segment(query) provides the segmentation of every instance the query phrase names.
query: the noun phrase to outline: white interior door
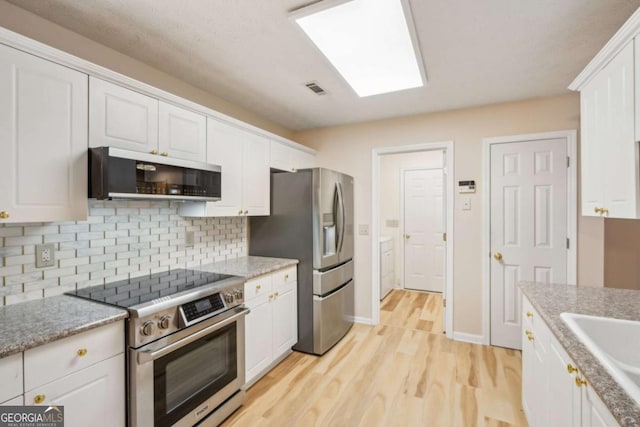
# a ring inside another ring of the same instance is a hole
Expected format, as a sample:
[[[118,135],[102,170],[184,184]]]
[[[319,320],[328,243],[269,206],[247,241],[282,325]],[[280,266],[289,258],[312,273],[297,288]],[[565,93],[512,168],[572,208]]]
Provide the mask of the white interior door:
[[[490,280],[491,344],[511,348],[521,349],[521,298],[518,283],[522,281],[533,281],[551,283],[566,283],[567,249],[567,148],[565,139],[554,139],[496,144],[491,145],[490,157],[491,161],[490,215],[491,265]]]
[[[403,170],[404,200],[404,288],[434,292],[443,292],[444,288],[445,253],[445,243],[443,239],[443,234],[445,229],[444,218],[444,179],[443,169]]]

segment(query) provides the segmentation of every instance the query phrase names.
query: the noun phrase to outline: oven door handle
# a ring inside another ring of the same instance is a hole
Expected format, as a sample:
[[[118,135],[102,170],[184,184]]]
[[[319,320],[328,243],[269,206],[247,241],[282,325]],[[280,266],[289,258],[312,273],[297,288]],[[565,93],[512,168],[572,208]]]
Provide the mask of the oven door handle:
[[[200,330],[184,338],[163,347],[157,350],[141,350],[137,351],[137,364],[142,365],[160,358],[197,340],[236,321],[240,317],[247,314],[251,311],[247,308],[243,308],[235,314],[221,321]]]

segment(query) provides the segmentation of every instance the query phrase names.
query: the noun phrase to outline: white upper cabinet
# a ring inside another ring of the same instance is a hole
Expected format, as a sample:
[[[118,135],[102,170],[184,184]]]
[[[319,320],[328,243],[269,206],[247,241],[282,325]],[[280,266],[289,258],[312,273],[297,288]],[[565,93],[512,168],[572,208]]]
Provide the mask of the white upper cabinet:
[[[581,92],[581,185],[582,215],[615,218],[640,218],[638,143],[640,139],[640,40],[637,36],[640,30],[640,13],[636,12],[587,66],[568,88]]]
[[[156,99],[91,76],[90,81],[90,102],[89,145],[93,147],[108,146],[148,153],[158,149],[158,100]]]
[[[307,151],[301,148],[299,149],[281,142],[272,140],[270,143],[270,167],[279,170],[291,172],[301,169],[311,168],[316,166],[315,154],[313,152]]]
[[[88,79],[87,75],[0,44],[0,222],[33,222],[82,220],[87,218],[87,167]]]
[[[634,133],[635,126],[634,99],[634,42],[630,41],[619,54],[614,57],[581,91],[582,141],[582,212],[583,216],[602,216],[616,218],[636,218],[638,214],[637,204],[638,198],[636,145]]]
[[[232,216],[252,216],[269,215],[270,207],[269,139],[221,121],[210,118],[207,121],[207,163],[221,165],[221,200],[216,202],[196,203],[183,204],[180,209],[180,214],[184,216],[206,217],[219,216],[225,217]]]
[[[151,97],[91,76],[90,81],[90,102],[89,143],[90,147],[108,146],[171,157],[204,162],[206,158],[206,116],[163,102]]]
[[[160,102],[159,107],[159,119],[158,150],[161,155],[202,162],[206,161],[207,138],[206,117],[202,115],[175,106],[164,102]]]

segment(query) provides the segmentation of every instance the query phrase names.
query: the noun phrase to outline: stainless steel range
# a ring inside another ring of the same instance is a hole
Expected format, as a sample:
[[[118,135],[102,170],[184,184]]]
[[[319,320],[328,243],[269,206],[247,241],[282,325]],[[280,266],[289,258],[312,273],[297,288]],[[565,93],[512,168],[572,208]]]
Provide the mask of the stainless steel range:
[[[68,294],[95,301],[126,308],[130,314],[127,324],[128,358],[128,397],[129,427],[155,426],[215,426],[243,404],[245,396],[241,388],[244,384],[244,316],[250,311],[244,307],[243,278],[213,273],[182,269],[81,289]]]

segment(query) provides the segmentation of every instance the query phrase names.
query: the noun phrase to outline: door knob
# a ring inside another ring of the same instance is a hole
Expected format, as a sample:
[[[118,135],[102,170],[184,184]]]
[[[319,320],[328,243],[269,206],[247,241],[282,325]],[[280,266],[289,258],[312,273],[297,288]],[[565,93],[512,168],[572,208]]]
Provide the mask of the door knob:
[[[405,234],[405,239],[410,239],[410,235],[409,234]]]
[[[502,254],[498,252],[497,251],[494,255],[494,259],[498,261],[501,261],[503,258]]]

